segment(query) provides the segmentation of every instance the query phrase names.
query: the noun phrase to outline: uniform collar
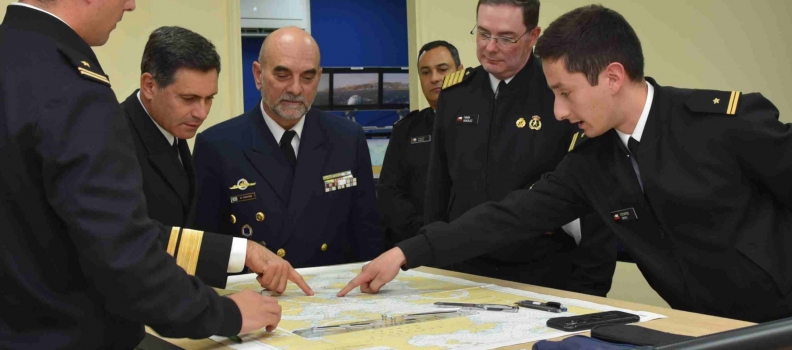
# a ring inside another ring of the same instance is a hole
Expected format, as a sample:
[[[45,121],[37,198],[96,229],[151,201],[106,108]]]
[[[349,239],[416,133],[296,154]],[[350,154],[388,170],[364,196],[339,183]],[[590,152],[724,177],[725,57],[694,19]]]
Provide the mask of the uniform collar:
[[[495,93],[501,80],[495,77],[490,73],[488,73],[489,77],[490,86],[491,86],[493,93]],[[514,76],[508,78],[503,80],[507,84],[508,84],[513,80]]]
[[[282,127],[268,115],[265,111],[263,107],[263,100],[260,104],[260,108],[266,124],[272,133],[275,138],[276,142],[280,143],[280,140],[286,130]],[[291,130],[296,132],[296,137],[298,141],[300,140],[304,125],[305,115],[303,115],[295,126]]]
[[[51,38],[55,45],[76,51],[90,60],[92,70],[97,73],[104,74],[104,73],[95,54],[92,49],[71,27],[58,17],[44,10],[30,6],[15,3],[8,6],[5,17],[2,25],[22,31],[36,33]]]
[[[634,138],[635,140],[640,142],[642,137],[649,114],[654,97],[654,87],[648,81],[646,84],[648,89],[647,96],[644,107],[634,130],[632,134],[626,134],[616,130],[621,140],[626,147],[630,137]]]
[[[138,90],[136,94],[138,101],[139,101],[142,108],[157,127],[160,131],[167,141],[169,145],[173,145],[175,137],[174,135],[173,135],[158,124],[156,120],[153,119],[140,98],[140,91]]]
[[[12,3],[8,5],[11,6],[21,6],[38,11],[45,13],[59,20],[71,28],[68,24],[59,17],[46,10],[24,3]]]

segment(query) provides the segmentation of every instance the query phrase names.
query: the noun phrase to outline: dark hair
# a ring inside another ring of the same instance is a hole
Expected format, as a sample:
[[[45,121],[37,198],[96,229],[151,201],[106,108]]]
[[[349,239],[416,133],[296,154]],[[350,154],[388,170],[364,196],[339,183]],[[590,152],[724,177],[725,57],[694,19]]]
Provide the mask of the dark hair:
[[[530,31],[538,25],[538,21],[540,6],[540,0],[479,0],[476,9],[476,16],[478,16],[478,11],[481,5],[504,5],[502,4],[517,6],[522,8],[523,22],[527,30]]]
[[[164,88],[173,83],[176,72],[182,68],[192,69],[207,72],[215,68],[219,74],[221,67],[220,58],[213,44],[201,35],[184,28],[173,26],[168,26],[159,28],[152,32],[146,45],[143,55],[141,66],[141,74],[150,73],[160,88]]]
[[[633,29],[622,15],[600,5],[591,5],[578,8],[563,15],[551,23],[537,42],[535,49],[535,54],[544,60],[555,61],[564,57],[566,63],[566,70],[572,73],[582,72],[592,86],[596,86],[598,82],[598,76],[609,64],[617,62],[623,65],[629,79],[637,83],[644,78],[644,60],[640,40]]]
[[[418,56],[418,60],[426,52],[439,47],[445,47],[450,53],[455,64],[457,68],[461,65],[461,62],[457,48],[449,42],[441,40],[436,40],[438,41],[433,41],[423,45],[419,51]]]

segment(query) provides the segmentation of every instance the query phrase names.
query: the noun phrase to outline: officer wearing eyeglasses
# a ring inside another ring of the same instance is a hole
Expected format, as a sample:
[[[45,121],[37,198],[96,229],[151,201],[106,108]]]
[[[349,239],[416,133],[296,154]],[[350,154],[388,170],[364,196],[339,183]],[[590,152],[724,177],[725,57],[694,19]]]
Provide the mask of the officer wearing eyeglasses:
[[[554,97],[547,84],[540,62],[533,54],[532,49],[542,29],[537,26],[540,4],[538,0],[479,0],[477,7],[477,22],[471,33],[475,39],[480,66],[463,70],[445,77],[438,102],[432,139],[424,207],[424,222],[451,221],[482,202],[502,200],[510,191],[529,187],[545,173],[553,170],[567,152],[578,132],[575,126],[555,120],[553,113]],[[440,267],[468,273],[603,296],[609,291],[616,260],[616,250],[613,236],[598,218],[590,215],[539,237],[502,247],[491,253],[452,265]]]

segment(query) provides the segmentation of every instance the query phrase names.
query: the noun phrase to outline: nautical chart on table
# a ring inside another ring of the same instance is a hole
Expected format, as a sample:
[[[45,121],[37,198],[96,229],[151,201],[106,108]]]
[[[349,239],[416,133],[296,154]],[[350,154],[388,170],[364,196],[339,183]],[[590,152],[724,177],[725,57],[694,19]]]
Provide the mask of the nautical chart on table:
[[[336,297],[336,293],[361,271],[362,263],[298,270],[315,292],[315,296],[307,297],[291,282],[285,293],[277,297],[282,308],[282,319],[276,332],[259,331],[241,336],[242,344],[223,337],[211,337],[216,341],[234,349],[378,349],[487,349],[553,338],[570,334],[549,328],[545,324],[548,318],[585,314],[604,311],[619,310],[639,315],[642,322],[666,317],[655,313],[622,309],[579,300],[561,298],[515,289],[415,271],[403,271],[377,294],[362,294],[357,290],[342,298]],[[308,337],[294,333],[294,331],[316,327],[382,319],[383,315],[392,316],[449,310],[434,306],[437,301],[452,302],[510,304],[526,299],[559,302],[569,309],[564,313],[553,313],[523,308],[516,313],[485,311],[475,311],[455,317],[422,322],[358,330],[351,332]],[[258,291],[262,289],[253,274],[230,277],[224,294],[248,289]]]

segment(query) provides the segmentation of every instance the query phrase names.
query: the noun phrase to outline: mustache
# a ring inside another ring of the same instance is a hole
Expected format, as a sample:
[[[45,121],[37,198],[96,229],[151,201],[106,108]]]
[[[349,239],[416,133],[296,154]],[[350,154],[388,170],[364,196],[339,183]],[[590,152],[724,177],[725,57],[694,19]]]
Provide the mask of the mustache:
[[[301,102],[305,105],[305,96],[301,95],[294,95],[289,93],[285,93],[281,95],[276,103],[277,104],[278,104],[283,101],[294,102]]]

